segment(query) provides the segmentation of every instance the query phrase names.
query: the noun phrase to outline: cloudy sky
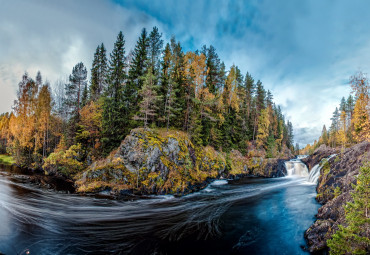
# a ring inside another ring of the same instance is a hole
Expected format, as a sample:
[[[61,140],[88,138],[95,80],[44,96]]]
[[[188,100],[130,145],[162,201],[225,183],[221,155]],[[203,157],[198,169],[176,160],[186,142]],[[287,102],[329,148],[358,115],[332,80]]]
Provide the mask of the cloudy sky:
[[[350,90],[348,83],[349,77],[357,71],[370,72],[370,2],[365,0],[339,1],[312,0],[302,1],[291,0],[281,1],[274,0],[238,1],[195,0],[191,1],[147,0],[107,1],[81,0],[0,0],[0,112],[10,111],[16,94],[17,85],[26,70],[33,78],[40,69],[44,79],[53,84],[57,79],[64,78],[71,72],[73,66],[81,60],[89,69],[96,46],[103,42],[110,53],[117,35],[120,30],[125,34],[127,52],[133,48],[142,28],[146,27],[149,31],[154,25],[160,28],[166,42],[173,35],[181,42],[185,51],[200,49],[202,45],[213,45],[228,67],[233,64],[238,65],[245,75],[248,70],[255,79],[260,79],[266,88],[272,91],[275,102],[281,106],[286,117],[293,122],[295,138],[301,145],[313,142],[320,134],[323,124],[330,125],[330,117],[342,96],[348,97]]]

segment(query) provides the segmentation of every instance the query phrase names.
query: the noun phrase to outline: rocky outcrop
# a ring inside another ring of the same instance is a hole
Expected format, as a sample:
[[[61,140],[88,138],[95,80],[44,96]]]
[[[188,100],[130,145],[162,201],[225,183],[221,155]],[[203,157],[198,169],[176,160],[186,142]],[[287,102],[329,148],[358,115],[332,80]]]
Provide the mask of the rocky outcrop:
[[[270,159],[265,159],[260,167],[253,174],[257,176],[266,177],[281,177],[286,176],[287,172],[284,162],[288,160],[289,159],[284,159],[268,158]]]
[[[76,183],[78,192],[97,192],[108,189],[112,194],[133,193],[148,194],[186,194],[203,188],[212,180],[219,177],[231,177],[249,175],[254,175],[266,177],[273,177],[284,176],[285,171],[283,160],[271,159],[267,160],[257,157],[246,158],[238,151],[234,150],[229,153],[218,152],[211,147],[197,147],[192,144],[186,133],[179,131],[149,130],[139,128],[133,130],[123,141],[118,149],[110,154],[106,159],[93,163],[88,169],[78,176]]]
[[[323,144],[319,147],[319,148],[315,150],[313,154],[308,156],[308,157],[301,159],[302,162],[306,164],[309,170],[313,168],[312,167],[319,163],[322,159],[329,157],[331,155],[336,154],[339,152],[338,149],[332,148]]]
[[[356,177],[359,173],[359,169],[365,162],[370,160],[370,143],[366,141],[347,149],[340,153],[335,157],[333,157],[323,164],[320,174],[317,190],[318,193],[317,200],[324,205],[318,210],[317,219],[313,225],[305,232],[305,237],[307,240],[310,252],[322,252],[327,249],[326,240],[330,239],[333,233],[338,229],[338,225],[343,223],[345,219],[344,205],[352,200],[351,199],[352,184],[356,184]],[[320,155],[328,155],[332,154],[332,150],[328,150],[325,154],[321,148]]]
[[[199,189],[203,187],[211,180],[227,172],[227,161],[224,153],[217,152],[212,147],[196,148],[185,133],[178,131],[169,131],[134,129],[125,139],[117,150],[112,152],[110,156],[103,160],[92,164],[80,177],[80,179],[76,182],[79,192],[94,192],[107,189],[114,193],[124,193],[128,190],[135,190],[133,192],[163,194],[161,193],[181,194],[185,194]],[[237,173],[243,173],[243,169],[241,171]]]

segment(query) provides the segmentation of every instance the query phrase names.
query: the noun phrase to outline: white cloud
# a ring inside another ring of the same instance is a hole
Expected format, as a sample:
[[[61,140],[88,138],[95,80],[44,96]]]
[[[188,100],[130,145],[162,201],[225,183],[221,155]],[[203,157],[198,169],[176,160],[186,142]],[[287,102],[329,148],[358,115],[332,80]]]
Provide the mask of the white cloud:
[[[4,92],[0,94],[0,112],[8,111],[15,97],[16,85],[26,69],[33,78],[38,70],[51,82],[70,73],[75,64],[82,61],[89,69],[96,46],[103,42],[110,53],[118,31],[122,30],[126,40],[126,52],[133,48],[142,28],[157,25],[167,41],[174,34],[186,50],[197,50],[204,44],[215,46],[220,57],[228,67],[234,63],[239,66],[243,73],[250,72],[255,79],[260,79],[266,88],[271,90],[277,104],[281,105],[286,117],[293,122],[297,142],[302,144],[312,142],[320,134],[322,125],[330,125],[330,117],[342,96],[347,97],[350,89],[346,82],[351,75],[360,68],[366,72],[370,72],[370,17],[367,13],[370,3],[363,1],[303,1],[288,0],[283,4],[279,1],[198,1],[196,5],[191,1],[154,1],[126,0],[119,4],[108,1],[50,1],[40,0],[30,1],[11,0],[3,2],[0,12],[0,87]]]
[[[74,65],[82,61],[89,71],[91,67],[93,55],[97,46],[103,42],[107,48],[108,54],[112,49],[118,33],[122,29],[126,42],[126,52],[133,48],[142,28],[146,26],[149,30],[154,26],[162,27],[160,23],[154,18],[139,11],[128,10],[116,4],[106,1],[74,1],[70,0],[64,1],[45,1],[41,0],[29,1],[12,0],[3,2],[0,11],[0,86],[2,92],[0,96],[0,112],[9,111],[16,96],[17,85],[26,70],[31,77],[35,77],[38,70],[42,73],[44,80],[49,80],[52,84],[59,78],[70,74]]]

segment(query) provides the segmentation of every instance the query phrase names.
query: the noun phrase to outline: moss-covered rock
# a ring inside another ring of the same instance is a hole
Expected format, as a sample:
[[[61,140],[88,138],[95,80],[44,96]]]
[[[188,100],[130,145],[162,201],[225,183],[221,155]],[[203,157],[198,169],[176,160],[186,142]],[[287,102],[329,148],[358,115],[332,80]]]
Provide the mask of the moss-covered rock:
[[[261,157],[245,157],[238,151],[234,150],[229,153],[219,152],[210,146],[202,147],[195,147],[185,132],[172,130],[168,132],[162,129],[148,129],[138,128],[131,131],[130,135],[126,137],[117,150],[112,152],[106,159],[93,163],[88,169],[79,175],[76,182],[78,192],[98,192],[104,190],[109,190],[114,194],[120,194],[124,189],[147,194],[186,194],[203,188],[212,180],[221,176],[226,177],[252,174],[267,177],[282,176],[276,173],[282,170],[278,167],[278,161],[266,161]],[[268,171],[264,170],[267,166]]]
[[[130,135],[127,136],[118,149],[110,154],[106,159],[94,163],[81,175],[76,183],[78,187],[78,192],[94,192],[106,189],[109,189],[115,192],[125,189],[134,189],[143,193],[160,193],[183,194],[202,188],[202,184],[211,179],[216,178],[224,173],[226,168],[226,159],[225,154],[215,151],[212,147],[196,148],[192,143],[186,133],[179,131],[149,130],[139,128],[131,131]]]

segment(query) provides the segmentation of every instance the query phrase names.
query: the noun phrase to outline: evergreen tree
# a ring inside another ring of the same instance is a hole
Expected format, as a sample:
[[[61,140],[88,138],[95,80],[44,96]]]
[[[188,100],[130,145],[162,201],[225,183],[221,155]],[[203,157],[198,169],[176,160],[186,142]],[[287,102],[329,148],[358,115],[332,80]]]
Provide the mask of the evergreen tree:
[[[82,99],[83,89],[86,87],[87,83],[87,72],[86,68],[82,62],[80,62],[73,67],[72,72],[72,73],[69,77],[69,83],[65,85],[67,86],[65,87],[66,95],[65,104],[69,109],[69,113],[71,118],[75,118],[78,119],[79,113],[79,111],[82,105]]]
[[[207,70],[206,85],[208,88],[210,93],[217,94],[217,93],[220,89],[222,86],[222,78],[220,77],[220,73],[221,63],[215,48],[212,45],[208,48],[204,45],[202,49],[202,53],[206,56],[206,66]]]
[[[104,96],[102,123],[102,139],[104,152],[109,153],[113,148],[117,147],[128,132],[125,128],[127,124],[128,109],[128,105],[123,95],[123,90],[126,79],[125,49],[125,40],[122,32],[120,32],[114,45],[114,48],[110,56],[110,60],[109,73],[107,79],[108,84]]]
[[[342,97],[339,109],[340,112],[345,111],[346,111],[347,107],[346,100],[344,97]]]
[[[108,70],[108,66],[106,54],[106,50],[103,43],[99,46],[98,46],[95,53],[91,70],[90,92],[90,99],[95,100],[97,100],[101,95],[105,89],[106,85],[107,74]]]
[[[323,144],[328,145],[328,132],[325,125],[324,124],[321,135],[322,141]]]
[[[261,113],[261,112],[265,107],[265,101],[266,93],[265,89],[264,89],[261,81],[259,80],[258,80],[256,85],[256,89],[255,104],[253,116],[253,138],[251,139],[255,140],[255,138],[258,128],[258,119]]]
[[[174,127],[181,128],[181,127],[185,130],[184,124],[185,122],[185,118],[186,114],[184,114],[187,108],[186,91],[187,83],[185,75],[185,67],[184,54],[180,42],[176,42],[175,37],[171,38],[170,47],[171,48],[173,65],[171,81],[174,87],[173,88],[175,92],[175,99],[174,103],[178,109],[173,125]]]
[[[64,104],[67,110],[68,118],[67,133],[65,134],[67,146],[71,146],[74,141],[76,130],[80,115],[80,110],[83,106],[83,95],[87,96],[87,72],[86,68],[82,62],[81,62],[73,66],[72,73],[69,77],[69,83],[65,87],[65,91],[66,95],[65,99]],[[84,89],[86,90],[84,94]]]
[[[124,94],[128,104],[128,118],[131,119],[133,115],[137,114],[138,108],[138,102],[142,100],[139,96],[139,91],[141,90],[143,83],[142,77],[146,74],[148,65],[149,64],[148,59],[148,51],[149,41],[145,27],[142,31],[140,36],[136,44],[133,54],[132,60],[130,66],[128,80],[127,84],[124,90]]]
[[[153,29],[149,35],[148,42],[148,54],[149,66],[151,69],[156,79],[158,79],[160,71],[161,65],[161,56],[163,45],[162,34],[160,34],[157,27],[153,27]],[[157,85],[157,80],[156,83]]]

